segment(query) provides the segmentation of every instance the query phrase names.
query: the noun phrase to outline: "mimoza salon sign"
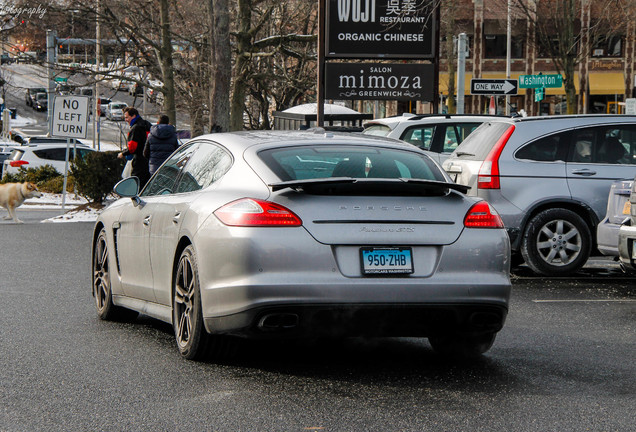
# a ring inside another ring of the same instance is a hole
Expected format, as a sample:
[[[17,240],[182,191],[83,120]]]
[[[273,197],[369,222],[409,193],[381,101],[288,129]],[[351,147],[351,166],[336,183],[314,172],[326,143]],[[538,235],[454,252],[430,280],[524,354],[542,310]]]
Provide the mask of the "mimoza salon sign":
[[[433,5],[435,0],[326,0],[327,4],[327,47],[325,56],[335,58],[392,58],[431,59],[435,58],[435,44],[436,24]]]
[[[391,64],[369,63],[326,63],[325,68],[325,95],[326,99],[349,100],[409,100],[432,101],[434,97],[434,66],[430,64]]]

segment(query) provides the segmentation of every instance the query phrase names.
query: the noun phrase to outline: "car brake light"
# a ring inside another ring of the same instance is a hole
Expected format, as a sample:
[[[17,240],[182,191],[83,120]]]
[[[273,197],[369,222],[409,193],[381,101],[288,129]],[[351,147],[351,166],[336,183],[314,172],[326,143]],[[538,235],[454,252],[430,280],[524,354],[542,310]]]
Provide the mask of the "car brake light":
[[[464,222],[464,226],[468,228],[503,228],[504,225],[498,213],[485,201],[480,201],[472,206],[465,216]]]
[[[301,226],[302,222],[300,218],[288,209],[280,205],[270,202],[262,200],[248,198],[244,198],[231,202],[216,210],[214,214],[224,225],[235,226]]]
[[[478,174],[478,189],[500,189],[499,168],[499,158],[507,142],[515,129],[515,125],[511,125],[498,140],[495,144],[482,164]]]
[[[16,161],[10,161],[9,164],[12,167],[18,167],[24,165],[28,165],[29,163],[28,161],[18,160]]]

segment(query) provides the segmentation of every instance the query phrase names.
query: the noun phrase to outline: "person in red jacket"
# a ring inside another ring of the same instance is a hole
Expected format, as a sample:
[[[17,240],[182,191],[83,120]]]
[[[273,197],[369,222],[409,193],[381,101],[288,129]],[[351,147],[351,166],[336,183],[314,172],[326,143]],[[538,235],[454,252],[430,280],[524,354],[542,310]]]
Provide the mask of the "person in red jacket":
[[[151,124],[140,116],[136,108],[131,107],[124,109],[124,120],[129,123],[131,127],[127,137],[127,148],[118,154],[118,158],[122,158],[132,156],[132,176],[138,177],[140,184],[140,190],[144,187],[149,178],[149,165],[148,160],[144,157],[143,152],[148,134],[150,130]]]

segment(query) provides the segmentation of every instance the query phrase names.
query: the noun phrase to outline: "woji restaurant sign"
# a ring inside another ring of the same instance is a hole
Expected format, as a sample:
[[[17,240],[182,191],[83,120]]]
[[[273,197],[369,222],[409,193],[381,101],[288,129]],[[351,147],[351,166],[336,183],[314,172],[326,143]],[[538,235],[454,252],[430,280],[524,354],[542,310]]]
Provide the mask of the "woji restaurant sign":
[[[435,45],[436,21],[434,13],[434,0],[326,0],[327,30],[327,44],[325,56],[333,58],[392,58],[431,59],[435,58]]]
[[[419,100],[432,101],[434,97],[434,64],[397,64],[375,63],[326,63],[325,68],[325,97],[329,99],[348,100]]]

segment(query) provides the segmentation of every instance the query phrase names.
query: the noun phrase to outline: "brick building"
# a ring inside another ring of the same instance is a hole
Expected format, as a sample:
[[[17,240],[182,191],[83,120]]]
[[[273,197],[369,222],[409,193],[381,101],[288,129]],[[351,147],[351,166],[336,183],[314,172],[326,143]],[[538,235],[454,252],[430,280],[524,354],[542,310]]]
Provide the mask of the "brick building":
[[[578,37],[575,46],[577,53],[577,63],[574,70],[574,83],[576,91],[576,113],[596,113],[621,112],[626,98],[635,97],[636,41],[636,0],[607,1],[599,0],[582,0],[573,27]],[[464,32],[468,37],[469,54],[466,60],[465,77],[465,113],[479,113],[487,111],[490,97],[470,95],[470,79],[475,78],[506,79],[507,53],[507,0],[443,0],[456,2],[452,17],[442,16],[442,30],[441,39]],[[510,78],[517,79],[520,75],[557,74],[553,60],[541,49],[541,44],[532,42],[538,39],[538,31],[522,14],[513,12],[511,22],[511,49]],[[547,88],[545,99],[540,102],[534,102],[534,89],[519,89],[518,94],[510,97],[510,104],[517,109],[523,109],[530,115],[566,113],[565,88]],[[448,96],[449,82],[449,63],[453,69],[457,67],[456,59],[449,61],[445,49],[446,44],[441,41],[439,92],[443,100]],[[410,106],[387,107],[387,114],[407,111]],[[530,6],[537,4],[540,10],[551,0],[541,0],[537,2],[527,1]],[[429,104],[418,103],[417,110],[424,113],[430,109]],[[498,97],[498,111],[504,111],[504,97]],[[452,29],[444,34],[444,26],[450,23]]]

